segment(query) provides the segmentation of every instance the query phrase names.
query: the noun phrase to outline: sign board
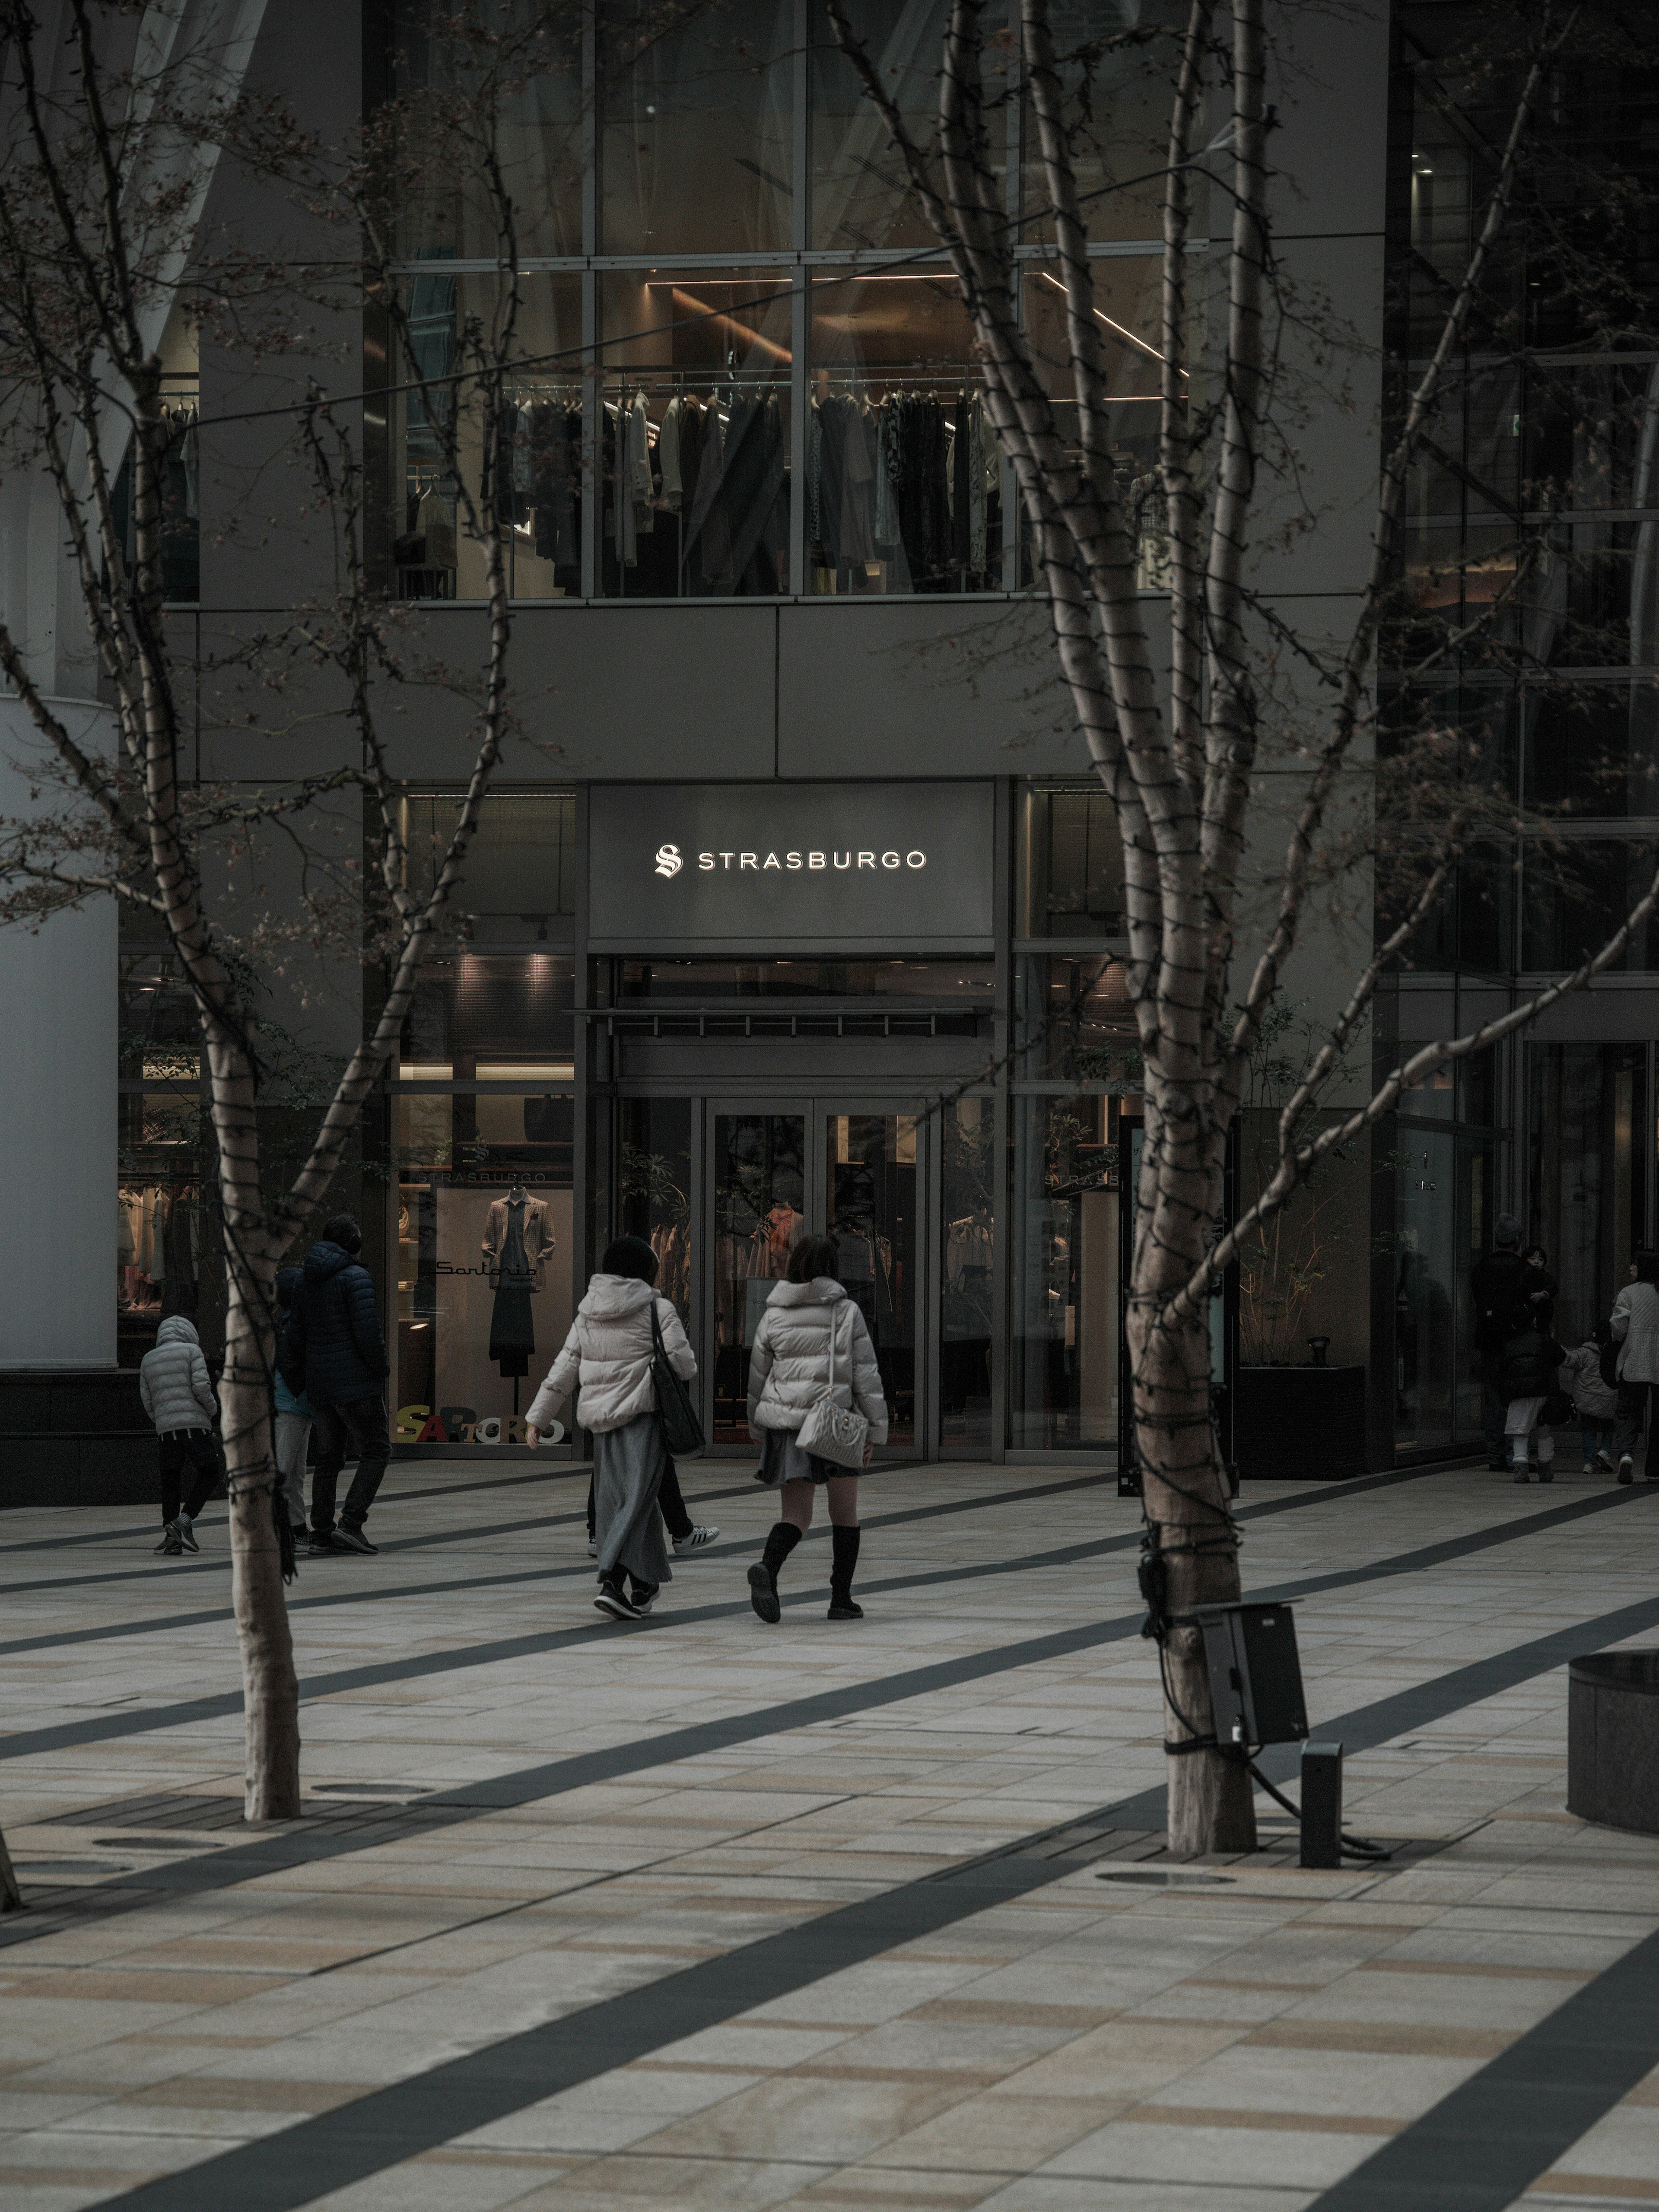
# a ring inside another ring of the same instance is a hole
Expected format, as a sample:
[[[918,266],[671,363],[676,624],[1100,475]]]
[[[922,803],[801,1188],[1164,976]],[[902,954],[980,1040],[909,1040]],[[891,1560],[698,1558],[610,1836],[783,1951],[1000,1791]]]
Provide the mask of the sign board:
[[[589,948],[595,952],[812,953],[993,950],[994,922],[994,792],[989,783],[779,784],[591,787],[589,813]]]

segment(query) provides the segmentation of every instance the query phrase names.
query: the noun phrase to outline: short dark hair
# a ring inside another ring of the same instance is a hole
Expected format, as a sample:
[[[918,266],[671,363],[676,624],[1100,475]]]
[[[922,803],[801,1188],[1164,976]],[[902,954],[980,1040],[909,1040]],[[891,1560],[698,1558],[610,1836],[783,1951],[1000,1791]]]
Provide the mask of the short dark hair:
[[[1659,1254],[1652,1251],[1641,1251],[1635,1255],[1638,1281],[1651,1284],[1659,1283]]]
[[[803,1238],[791,1251],[787,1269],[787,1280],[798,1284],[807,1283],[821,1276],[839,1280],[839,1251],[837,1241],[832,1237]]]
[[[624,1236],[615,1239],[605,1249],[600,1264],[599,1273],[641,1280],[653,1285],[658,1273],[658,1256],[649,1243],[638,1237]]]
[[[349,1254],[356,1254],[362,1249],[362,1238],[361,1228],[354,1218],[344,1213],[331,1218],[323,1225],[322,1239],[339,1245]]]

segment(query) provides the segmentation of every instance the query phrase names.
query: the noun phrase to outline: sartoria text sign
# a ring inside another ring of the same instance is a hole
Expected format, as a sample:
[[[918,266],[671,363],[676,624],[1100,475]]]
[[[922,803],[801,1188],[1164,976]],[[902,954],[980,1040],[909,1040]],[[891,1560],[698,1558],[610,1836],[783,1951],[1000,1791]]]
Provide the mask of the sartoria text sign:
[[[994,795],[988,784],[598,786],[590,791],[590,944],[595,951],[823,951],[862,947],[978,949],[993,932]]]

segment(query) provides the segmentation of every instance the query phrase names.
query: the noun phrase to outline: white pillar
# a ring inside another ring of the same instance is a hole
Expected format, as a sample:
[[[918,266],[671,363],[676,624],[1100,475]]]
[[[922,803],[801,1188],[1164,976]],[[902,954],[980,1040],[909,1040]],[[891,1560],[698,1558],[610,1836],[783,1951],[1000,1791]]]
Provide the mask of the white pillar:
[[[6,1149],[6,1171],[0,1178],[0,1370],[114,1367],[116,1358],[116,1256],[118,1049],[117,920],[112,900],[100,897],[77,911],[54,916],[33,931],[27,924],[0,925],[0,1127]],[[14,699],[0,699],[0,817],[34,811],[28,780],[13,765],[39,757],[40,741]],[[65,701],[85,721],[96,719],[97,708]]]

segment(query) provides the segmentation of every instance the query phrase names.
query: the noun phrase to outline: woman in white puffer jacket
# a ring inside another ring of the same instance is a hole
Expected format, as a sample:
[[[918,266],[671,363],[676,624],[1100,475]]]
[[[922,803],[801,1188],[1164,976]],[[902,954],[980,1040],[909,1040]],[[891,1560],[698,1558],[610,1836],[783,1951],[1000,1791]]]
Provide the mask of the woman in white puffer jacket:
[[[668,1462],[650,1369],[655,1349],[652,1322],[653,1306],[665,1352],[675,1373],[686,1381],[695,1376],[697,1364],[674,1306],[653,1291],[658,1257],[646,1241],[628,1236],[611,1242],[579,1306],[563,1346],[528,1412],[526,1437],[533,1448],[562,1402],[580,1389],[579,1419],[593,1437],[595,1532],[600,1576],[596,1607],[616,1619],[635,1619],[647,1613],[660,1583],[672,1577],[658,1499]]]
[[[822,1482],[827,1488],[833,1553],[829,1620],[857,1620],[864,1617],[850,1592],[860,1548],[858,1473],[802,1451],[796,1437],[808,1413],[832,1382],[836,1403],[860,1411],[870,1426],[864,1460],[867,1467],[874,1446],[887,1440],[888,1411],[874,1348],[862,1314],[838,1279],[839,1252],[834,1238],[807,1238],[790,1255],[787,1278],[772,1291],[750,1350],[748,1427],[763,1449],[757,1480],[780,1490],[783,1516],[769,1532],[762,1559],[748,1573],[753,1608],[763,1620],[775,1624],[781,1618],[776,1576],[812,1518],[814,1488]]]

